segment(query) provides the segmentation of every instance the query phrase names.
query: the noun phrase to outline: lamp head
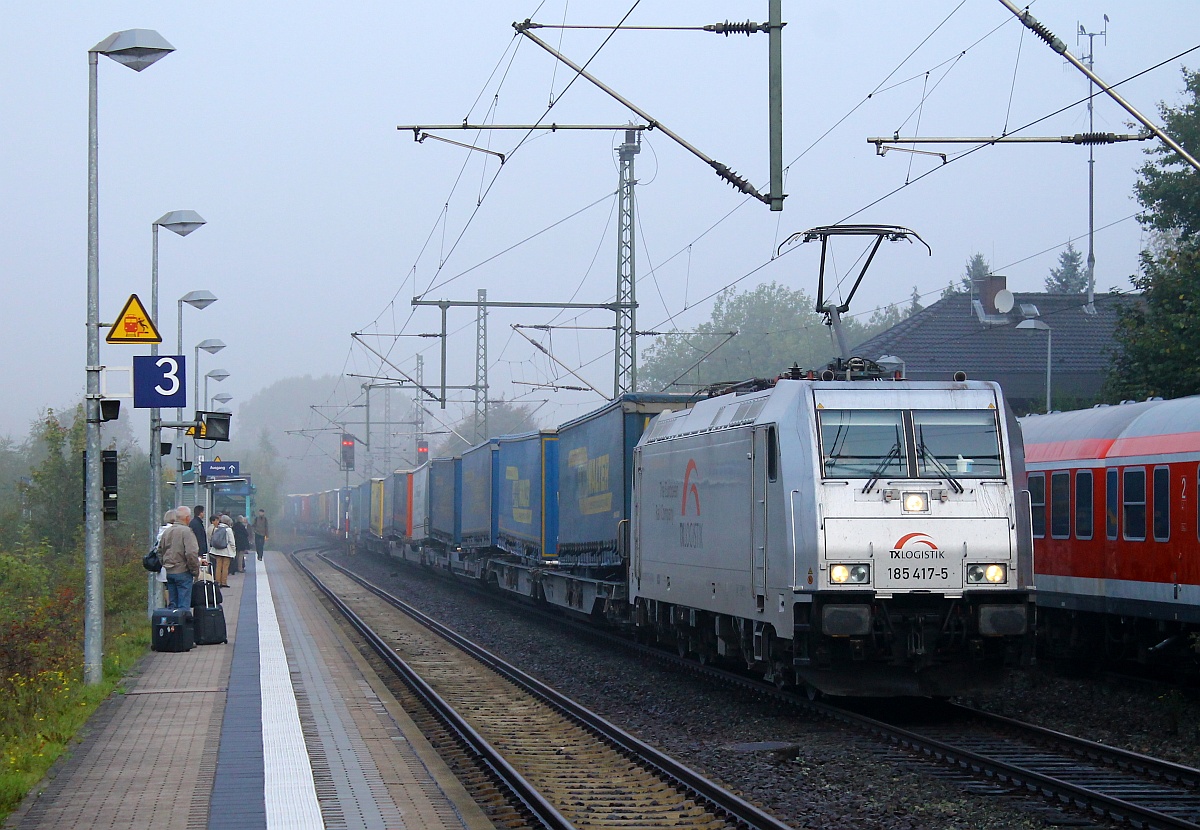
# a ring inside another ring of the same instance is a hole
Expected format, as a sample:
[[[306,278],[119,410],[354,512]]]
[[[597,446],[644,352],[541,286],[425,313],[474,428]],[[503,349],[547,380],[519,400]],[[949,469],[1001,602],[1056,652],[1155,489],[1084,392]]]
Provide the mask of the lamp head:
[[[196,348],[204,351],[213,355],[227,346],[220,339],[207,339],[196,345]]]
[[[163,227],[181,236],[185,236],[206,223],[204,219],[195,211],[187,210],[169,211],[152,224]]]
[[[220,393],[212,397],[212,400],[223,404],[228,402],[234,397],[229,393]]]
[[[180,303],[185,303],[199,309],[203,309],[217,301],[218,298],[210,292],[205,290],[198,290],[189,292],[180,299]]]
[[[230,376],[230,374],[227,370],[221,369],[213,369],[206,373],[206,377],[219,382]]]
[[[151,65],[175,49],[156,31],[147,29],[131,29],[113,33],[88,51],[105,55],[118,62],[139,72]]]

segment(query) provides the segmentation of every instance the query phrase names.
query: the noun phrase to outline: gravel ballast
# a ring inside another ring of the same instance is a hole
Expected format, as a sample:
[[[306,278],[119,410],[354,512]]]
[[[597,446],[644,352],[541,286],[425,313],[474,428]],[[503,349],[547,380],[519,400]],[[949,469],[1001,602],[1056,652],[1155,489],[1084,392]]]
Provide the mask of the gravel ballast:
[[[925,761],[789,707],[755,698],[528,617],[512,604],[478,597],[418,568],[367,555],[334,557],[401,598],[625,729],[741,795],[795,828],[1031,828],[1055,825],[1068,818],[1037,799],[952,774]],[[981,708],[1093,740],[1193,766],[1200,764],[1200,707],[1180,693],[1118,685],[1095,679],[1065,679],[1039,669],[1013,672],[1002,690],[966,702]],[[1080,824],[1076,814],[1066,821],[1074,826],[1112,827],[1102,821]]]

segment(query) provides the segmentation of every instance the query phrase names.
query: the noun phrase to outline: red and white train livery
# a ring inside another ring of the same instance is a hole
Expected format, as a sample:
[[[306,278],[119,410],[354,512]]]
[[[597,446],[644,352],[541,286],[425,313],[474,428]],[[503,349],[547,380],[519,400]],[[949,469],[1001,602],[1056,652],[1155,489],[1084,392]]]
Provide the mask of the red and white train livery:
[[[1036,579],[1041,633],[1056,653],[1100,646],[1111,657],[1125,659],[1196,660],[1195,639],[1200,629],[1200,486],[1200,396],[1171,400],[1155,400],[1022,418],[1032,508]]]

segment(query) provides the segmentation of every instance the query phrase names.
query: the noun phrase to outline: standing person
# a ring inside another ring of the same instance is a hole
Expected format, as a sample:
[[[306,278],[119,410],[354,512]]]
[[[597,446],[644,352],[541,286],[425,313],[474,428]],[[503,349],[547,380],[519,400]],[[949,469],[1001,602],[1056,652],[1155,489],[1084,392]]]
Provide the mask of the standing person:
[[[207,556],[209,548],[207,531],[204,519],[205,513],[205,509],[203,505],[196,505],[194,513],[194,517],[190,522],[190,526],[196,537],[199,550],[199,556],[203,558]]]
[[[235,555],[236,549],[230,518],[226,515],[214,516],[209,540],[211,553],[215,563],[215,581],[222,587],[229,587],[228,580],[230,564]]]
[[[164,534],[176,521],[177,514],[175,509],[170,509],[165,512],[163,519],[163,524],[159,529],[156,536],[156,545],[160,553],[160,560],[163,552],[162,539]],[[168,607],[169,597],[167,586],[167,574],[165,565],[160,568],[155,580],[160,584],[160,595],[161,607]]]
[[[236,551],[235,557],[235,561],[238,565],[240,570],[245,571],[245,553],[250,547],[250,533],[248,521],[244,515],[238,515],[234,523],[233,527]]]
[[[269,524],[264,509],[259,509],[253,523],[253,530],[255,538],[255,546],[258,560],[263,560],[264,546],[266,541],[269,537]]]
[[[190,527],[191,513],[188,507],[181,507],[176,509],[175,523],[164,531],[160,544],[160,554],[165,568],[168,593],[168,607],[176,609],[191,608],[191,597],[193,581],[199,575],[200,561],[196,536]]]

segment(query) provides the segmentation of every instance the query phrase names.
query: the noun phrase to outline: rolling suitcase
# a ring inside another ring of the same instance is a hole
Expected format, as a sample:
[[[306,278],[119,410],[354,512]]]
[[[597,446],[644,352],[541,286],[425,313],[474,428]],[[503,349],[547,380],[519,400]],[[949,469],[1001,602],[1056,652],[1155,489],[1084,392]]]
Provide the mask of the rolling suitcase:
[[[160,652],[189,652],[194,646],[194,636],[191,609],[180,609],[160,608],[153,611],[152,620],[152,650]]]
[[[221,603],[220,590],[216,583],[211,580],[211,568],[209,572],[210,579],[193,583],[193,596],[194,636],[196,645],[228,643],[225,617]]]

